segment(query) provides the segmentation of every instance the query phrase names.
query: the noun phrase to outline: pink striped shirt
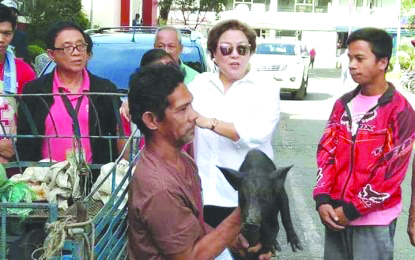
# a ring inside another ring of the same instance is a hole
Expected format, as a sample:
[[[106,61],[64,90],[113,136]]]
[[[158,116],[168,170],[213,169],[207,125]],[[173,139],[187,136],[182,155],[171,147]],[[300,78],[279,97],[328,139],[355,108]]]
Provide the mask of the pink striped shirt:
[[[73,138],[64,138],[60,136],[74,136],[73,122],[66,108],[61,95],[54,96],[54,102],[50,109],[50,113],[45,120],[45,136],[59,136],[58,138],[45,138],[42,147],[42,158],[50,158],[57,161],[62,161],[66,160],[68,155],[73,153],[78,154],[78,150],[75,151],[76,145]],[[89,137],[89,100],[87,96],[83,96],[77,115],[79,124],[81,137],[81,144],[86,162],[92,163],[92,155]],[[53,84],[53,93],[59,93],[59,88],[62,88],[64,93],[71,93],[60,81],[57,71],[55,69]],[[83,81],[78,93],[89,91],[90,85],[89,77],[85,68],[83,71]],[[67,96],[75,110],[76,108],[80,95],[67,95]]]

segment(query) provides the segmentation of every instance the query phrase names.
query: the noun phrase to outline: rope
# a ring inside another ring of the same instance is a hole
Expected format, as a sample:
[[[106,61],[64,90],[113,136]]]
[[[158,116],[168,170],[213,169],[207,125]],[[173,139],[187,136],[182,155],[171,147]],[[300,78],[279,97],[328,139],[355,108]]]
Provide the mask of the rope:
[[[94,219],[90,219],[84,222],[80,222],[68,224],[69,225],[65,228],[73,228],[80,227],[88,225],[92,226],[91,227],[91,241],[89,241],[87,234],[84,232],[81,233],[85,239],[86,247],[88,251],[87,254],[88,252],[89,259],[93,260],[94,259],[94,255],[95,235],[95,226],[93,220]]]
[[[88,259],[94,259],[95,230],[94,222],[91,219],[84,222],[74,223],[75,219],[73,216],[68,216],[67,218],[61,221],[56,221],[46,226],[49,233],[44,243],[43,247],[36,249],[32,254],[32,260],[44,260],[49,259],[53,256],[61,255],[61,251],[64,245],[64,242],[68,236],[71,236],[75,234],[81,235],[84,240],[85,246],[85,250],[87,251]],[[82,232],[77,231],[75,232],[71,229],[81,228],[86,226],[91,225],[91,239],[89,239],[87,235],[82,228]],[[45,252],[37,259],[35,258],[34,254],[42,250]]]
[[[53,256],[54,256],[60,252],[63,247],[64,243],[65,240],[67,236],[66,232],[65,227],[72,222],[76,221],[75,220],[73,216],[68,216],[67,218],[62,221],[56,221],[52,223],[46,225],[47,230],[50,231],[47,233],[49,233],[44,243],[43,250],[44,248],[44,252],[43,255],[37,260],[44,260],[48,259]]]

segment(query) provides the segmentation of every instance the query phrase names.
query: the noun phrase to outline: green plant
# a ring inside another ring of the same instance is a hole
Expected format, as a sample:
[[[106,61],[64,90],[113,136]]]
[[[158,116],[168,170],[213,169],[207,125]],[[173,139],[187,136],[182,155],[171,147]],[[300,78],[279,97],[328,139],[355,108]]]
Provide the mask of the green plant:
[[[34,63],[35,58],[39,55],[45,52],[45,50],[41,47],[37,45],[29,45],[28,47],[28,51],[29,59],[31,63]]]
[[[399,63],[402,70],[415,70],[415,49],[409,41],[408,39],[404,38],[402,38],[402,44],[399,46],[398,51]],[[392,70],[396,63],[396,56],[392,56],[390,64],[390,67]]]
[[[79,25],[83,29],[88,29],[90,24],[82,9],[82,0],[61,0],[57,1],[43,0],[23,0],[23,4],[21,11],[29,23],[27,30],[29,38],[29,42],[32,44],[36,43],[37,45],[42,46],[36,41],[43,40],[50,26],[57,21],[71,21]]]
[[[45,50],[46,50],[46,46],[43,40],[39,39],[34,39],[36,40],[32,40],[30,43],[30,45],[35,45]]]
[[[168,20],[169,13],[171,9],[175,11],[180,11],[180,15],[174,18],[177,19],[184,25],[191,25],[195,28],[201,24],[206,21],[208,11],[209,12],[213,12],[217,15],[223,10],[228,2],[228,0],[162,0],[158,2],[159,10],[160,8],[159,20],[159,24],[162,24],[163,22]]]

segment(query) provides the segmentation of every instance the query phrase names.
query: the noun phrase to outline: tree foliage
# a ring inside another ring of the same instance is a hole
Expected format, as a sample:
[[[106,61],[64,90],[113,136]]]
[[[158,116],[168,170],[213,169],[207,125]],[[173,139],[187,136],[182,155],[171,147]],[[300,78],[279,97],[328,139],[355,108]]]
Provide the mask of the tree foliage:
[[[82,10],[82,0],[60,0],[56,1],[46,0],[23,0],[23,5],[20,12],[25,16],[29,24],[27,30],[30,42],[39,42],[39,38],[43,40],[50,25],[57,21],[71,21],[76,23],[83,29],[87,29],[89,26],[89,22]]]
[[[411,0],[401,0],[401,6],[403,10],[410,10],[411,8],[415,8],[415,1]]]
[[[160,20],[167,21],[169,12],[172,7],[177,10],[179,10],[181,14],[180,21],[185,25],[189,25],[190,22],[194,23],[195,28],[199,25],[205,20],[207,12],[214,12],[217,14],[223,10],[225,6],[228,1],[226,0],[162,0],[159,2],[160,12]]]
[[[159,24],[161,25],[165,25],[167,21],[171,6],[173,2],[173,0],[161,0],[158,5],[159,5],[160,10],[159,17]]]
[[[413,28],[415,28],[415,13],[413,13],[415,9],[415,1],[413,0],[402,0],[401,3],[401,12],[403,15],[408,17],[408,25],[412,27]],[[412,10],[412,14],[411,12]]]

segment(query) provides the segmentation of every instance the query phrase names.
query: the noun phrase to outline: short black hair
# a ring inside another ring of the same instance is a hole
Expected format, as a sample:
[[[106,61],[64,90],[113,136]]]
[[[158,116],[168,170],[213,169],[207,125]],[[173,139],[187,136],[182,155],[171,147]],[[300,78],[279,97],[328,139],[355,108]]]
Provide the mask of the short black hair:
[[[12,26],[12,30],[14,31],[16,27],[17,21],[17,17],[13,15],[13,14],[10,8],[2,4],[0,4],[0,22],[10,22]]]
[[[80,27],[74,23],[70,21],[59,21],[53,24],[52,24],[48,31],[46,35],[45,43],[47,49],[54,49],[55,47],[55,41],[59,33],[64,30],[77,30],[82,34],[85,41],[87,44],[87,40],[86,35]],[[91,49],[92,51],[92,47],[91,45]]]
[[[140,67],[146,66],[163,58],[170,58],[174,63],[174,60],[172,56],[163,49],[153,49],[149,50],[143,55],[140,63]]]
[[[93,42],[89,34],[85,33],[84,36],[85,42],[87,45],[87,49],[86,49],[88,54],[92,54]]]
[[[347,46],[354,42],[360,40],[366,41],[370,44],[372,53],[376,56],[378,60],[382,58],[388,58],[388,66],[389,64],[392,53],[393,44],[392,42],[392,38],[385,30],[369,27],[359,29],[355,31],[348,37],[347,42]]]
[[[165,110],[169,105],[168,96],[173,93],[176,88],[184,81],[184,76],[180,69],[177,66],[169,64],[151,64],[141,68],[140,70],[132,74],[130,78],[129,85],[128,101],[132,122],[136,124],[142,133],[146,136],[151,135],[151,132],[143,122],[142,117],[145,112],[152,112],[157,116],[159,120],[163,120],[165,115]]]

